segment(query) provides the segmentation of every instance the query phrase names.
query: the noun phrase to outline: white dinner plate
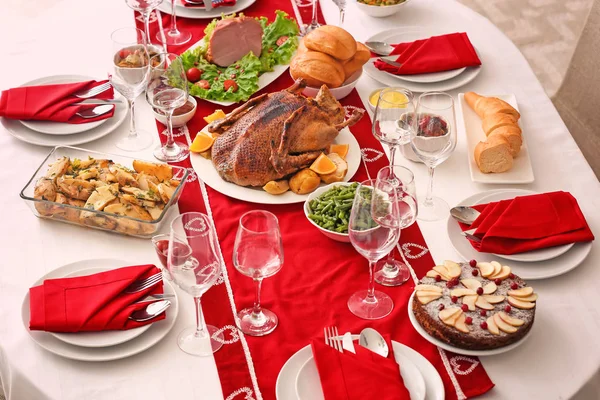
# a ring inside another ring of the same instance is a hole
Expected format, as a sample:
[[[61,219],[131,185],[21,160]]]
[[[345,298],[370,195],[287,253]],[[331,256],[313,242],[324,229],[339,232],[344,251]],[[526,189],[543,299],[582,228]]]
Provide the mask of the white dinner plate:
[[[512,260],[509,265],[513,270],[515,274],[526,280],[546,279],[560,275],[570,271],[580,265],[590,252],[592,247],[592,242],[587,242],[583,243],[576,243],[567,251],[556,257],[537,262],[528,262]],[[458,224],[452,217],[449,217],[447,223],[447,231],[451,244],[460,256],[467,261],[473,259],[486,262],[497,261],[498,255],[487,253],[481,253],[476,251],[461,233],[462,232]],[[499,189],[479,193],[470,196],[456,205],[469,206],[475,204],[486,202],[488,198],[497,200],[532,194],[533,192],[525,190],[513,189]]]
[[[411,348],[392,340],[393,351],[396,361],[400,363],[404,360],[408,360],[417,368],[425,383],[425,400],[443,400],[445,396],[444,386],[440,375],[430,362],[420,354]],[[278,376],[276,383],[276,398],[279,400],[298,400],[295,383],[302,367],[313,356],[311,346],[307,345],[294,354],[283,366]],[[318,380],[315,385],[320,386]]]
[[[32,130],[22,124],[21,121],[4,118],[0,118],[0,121],[6,130],[14,137],[24,142],[36,145],[52,147],[57,146],[65,146],[82,144],[99,139],[109,134],[119,127],[125,120],[128,114],[128,109],[127,105],[124,101],[116,105],[115,111],[113,117],[106,120],[100,125],[92,129],[79,133],[64,135],[50,135]],[[88,80],[93,78],[77,75],[59,75],[47,78],[55,79]],[[116,99],[120,97],[115,94]]]
[[[509,345],[494,349],[488,350],[467,350],[450,345],[435,338],[427,333],[417,320],[413,311],[413,306],[414,292],[410,298],[408,304],[408,314],[411,322],[416,331],[428,341],[438,347],[457,354],[472,356],[490,356],[504,353],[513,350],[525,342],[531,335],[533,327],[518,341]]]
[[[226,6],[215,8],[208,10],[200,8],[196,8],[186,7],[180,3],[180,0],[173,0],[173,2],[168,1],[164,1],[159,5],[158,9],[163,12],[170,14],[172,9],[171,3],[176,3],[176,8],[177,16],[194,19],[210,19],[219,17],[223,14],[230,14],[242,11],[249,7],[257,1],[255,0],[238,0],[234,6]]]
[[[481,141],[486,141],[486,135],[483,130],[481,118],[469,107],[464,98],[464,93],[458,94],[458,113],[462,115],[463,127],[467,139],[469,167],[472,181],[476,182],[494,184],[522,184],[534,182],[534,174],[528,150],[527,139],[528,132],[523,131],[522,136],[522,145],[519,154],[514,158],[512,168],[506,172],[485,174],[480,171],[474,157],[474,151],[477,144]],[[518,110],[517,100],[514,94],[506,94],[502,95],[489,95],[505,101]]]
[[[297,376],[295,385],[297,395],[299,400],[324,400],[324,396],[320,382],[317,366],[313,356],[311,356],[304,364],[301,368]],[[403,379],[405,385],[410,394],[410,400],[425,400],[426,392],[426,387],[425,382],[421,373],[414,363],[402,353],[398,353],[395,357],[400,369],[400,373]],[[359,335],[352,335],[353,340],[358,341]]]
[[[76,346],[63,342],[47,332],[29,330],[30,311],[29,304],[29,293],[27,293],[22,304],[22,320],[25,328],[33,340],[44,349],[57,355],[70,359],[95,362],[116,360],[132,356],[150,348],[167,335],[175,323],[178,312],[178,301],[176,296],[172,300],[172,305],[167,311],[166,319],[152,324],[148,330],[139,336],[124,343],[108,347],[88,347]],[[46,279],[58,278],[66,276],[80,270],[88,268],[92,264],[99,268],[113,269],[132,264],[123,260],[107,259],[96,259],[94,260],[85,260],[62,266],[48,273],[38,280],[34,285],[38,285]],[[176,294],[172,284],[165,280],[164,291],[169,294]]]
[[[137,328],[126,330],[114,330],[99,332],[58,333],[48,332],[59,340],[73,345],[87,347],[105,347],[117,345],[133,339],[140,335],[150,328],[151,323]],[[95,260],[85,260],[81,263],[89,262],[90,264],[85,268],[65,275],[64,277],[68,277],[85,276],[107,271],[114,268],[113,266],[109,267],[98,267]],[[42,279],[35,283],[36,286],[40,284],[44,281]]]
[[[301,195],[288,191],[280,195],[272,195],[268,193],[261,188],[245,187],[239,186],[233,183],[227,182],[220,177],[211,160],[206,159],[195,153],[190,153],[190,160],[195,172],[207,185],[221,193],[233,198],[249,202],[261,204],[288,204],[304,202],[308,198],[308,194]],[[349,181],[354,175],[360,166],[361,160],[361,154],[359,145],[351,131],[346,127],[340,131],[333,143],[345,144],[349,144],[349,149],[346,159],[348,166],[348,171],[343,181]]]
[[[454,78],[462,73],[466,70],[466,67],[457,69],[423,74],[401,75],[397,75],[389,73],[390,72],[383,71],[392,77],[404,81],[419,83],[432,83],[439,82]],[[393,56],[379,57],[389,61],[396,61],[398,55]]]
[[[374,65],[377,58],[371,58],[364,66],[364,71],[374,79],[388,86],[394,87],[401,86],[416,93],[421,93],[429,91],[447,91],[461,87],[472,81],[481,72],[481,67],[467,67],[464,71],[453,77],[436,82],[418,82],[413,80],[429,74],[410,75],[409,77],[412,81],[406,80],[406,76],[397,76],[377,69]],[[389,43],[396,43],[404,41],[409,41],[444,34],[445,32],[437,31],[431,28],[415,27],[405,27],[382,31],[365,40],[368,41],[381,41]],[[481,60],[481,53],[478,52],[479,56]]]
[[[18,121],[28,128],[37,132],[54,135],[69,135],[84,132],[97,127],[110,119],[104,119],[98,121],[79,124],[73,124],[47,121],[25,120]],[[92,77],[61,75],[51,76],[41,78],[27,82],[20,87],[60,84],[93,80],[95,79]],[[119,94],[115,91],[115,98],[120,98]]]

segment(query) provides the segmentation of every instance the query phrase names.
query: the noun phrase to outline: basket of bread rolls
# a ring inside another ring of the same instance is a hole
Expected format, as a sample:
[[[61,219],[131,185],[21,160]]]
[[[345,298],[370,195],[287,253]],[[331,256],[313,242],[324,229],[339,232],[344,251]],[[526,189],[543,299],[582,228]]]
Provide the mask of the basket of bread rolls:
[[[338,100],[348,95],[355,86],[362,73],[362,67],[370,59],[370,52],[364,44],[356,41],[350,33],[340,27],[327,25],[319,27],[308,34],[301,40],[296,54],[290,64],[290,73],[293,79],[303,78],[307,83],[307,87],[303,92],[306,96],[315,97],[321,85],[326,85]]]
[[[485,97],[473,92],[467,92],[464,96],[466,102],[482,120],[482,127],[487,139],[478,143],[474,150],[474,158],[481,172],[486,173],[498,173],[505,172],[511,169],[513,165],[513,159],[518,156],[522,145],[522,131],[518,124],[520,117],[519,112],[507,102],[494,97]]]

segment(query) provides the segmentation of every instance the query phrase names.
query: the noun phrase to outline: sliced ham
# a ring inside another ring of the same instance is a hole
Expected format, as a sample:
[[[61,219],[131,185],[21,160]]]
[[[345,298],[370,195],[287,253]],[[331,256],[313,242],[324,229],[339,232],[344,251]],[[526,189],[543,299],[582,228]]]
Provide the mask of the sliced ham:
[[[219,21],[210,39],[207,55],[208,61],[223,67],[229,66],[242,58],[251,51],[258,57],[261,53],[262,49],[262,38],[263,32],[260,24],[256,19],[243,16]]]

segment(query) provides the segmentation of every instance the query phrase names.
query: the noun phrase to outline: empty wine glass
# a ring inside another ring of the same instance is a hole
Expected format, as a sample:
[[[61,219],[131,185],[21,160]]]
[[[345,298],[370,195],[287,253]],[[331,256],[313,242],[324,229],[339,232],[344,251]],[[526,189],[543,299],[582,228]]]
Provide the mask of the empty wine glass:
[[[263,279],[272,276],[280,270],[283,264],[283,247],[277,217],[270,212],[259,210],[253,210],[244,214],[240,219],[234,246],[233,259],[235,268],[243,274],[253,279],[256,285],[256,293],[254,306],[243,310],[238,313],[238,326],[246,334],[253,336],[263,336],[273,331],[278,326],[278,319],[275,313],[260,306],[260,292]]]
[[[397,203],[399,214],[400,228],[403,229],[411,225],[416,220],[418,209],[414,178],[414,174],[408,169],[399,165],[392,165],[394,166],[382,168],[378,173],[377,178],[376,188],[381,188],[387,185],[393,186],[395,193],[395,200]],[[403,262],[394,258],[392,250],[386,259],[380,261],[376,264],[375,271],[375,281],[385,286],[397,286],[401,285],[409,279],[410,273],[408,266]]]
[[[313,2],[312,0],[295,0],[295,1],[299,8],[300,7],[308,7],[312,6]]]
[[[159,146],[153,153],[156,158],[165,162],[177,162],[189,157],[189,147],[185,144],[175,142],[173,136],[172,116],[175,109],[182,106],[187,102],[188,96],[188,85],[185,70],[180,58],[176,54],[168,53],[160,53],[151,58],[151,78],[146,91],[146,97],[150,105],[155,108],[158,112],[166,115],[167,129],[167,141],[163,146]]]
[[[342,26],[344,22],[345,10],[346,4],[346,0],[333,0],[334,4],[336,4],[338,7],[340,12],[339,19],[339,24],[340,28]]]
[[[373,119],[372,130],[373,135],[381,142],[387,145],[390,151],[390,166],[395,165],[395,156],[398,146],[409,143],[412,133],[411,118],[415,111],[412,92],[403,88],[386,88],[380,91]]]
[[[449,206],[443,199],[433,196],[433,188],[434,168],[450,157],[456,146],[457,138],[453,98],[449,94],[441,92],[426,92],[420,95],[412,123],[414,133],[411,140],[411,146],[416,155],[429,169],[429,182],[425,199],[419,200],[419,212],[418,219],[426,221],[433,221],[445,218],[449,212]]]
[[[318,21],[318,0],[312,0],[312,16],[311,23],[309,24],[305,24],[303,28],[302,36],[303,36],[320,27],[321,26]]]
[[[205,214],[194,212],[188,212],[180,215],[173,220],[171,225],[167,263],[167,267],[174,281],[181,289],[194,297],[196,309],[196,326],[185,329],[178,335],[178,346],[186,353],[198,356],[209,356],[221,348],[223,341],[223,335],[213,326],[205,324],[202,313],[201,302],[201,297],[217,280],[221,273],[221,266],[216,248],[216,236],[211,226],[210,221]]]
[[[108,75],[111,85],[127,99],[130,115],[130,129],[127,137],[120,140],[116,144],[118,148],[128,151],[139,151],[148,147],[154,142],[149,133],[138,131],[135,126],[135,109],[134,104],[135,100],[146,88],[150,71],[149,62],[149,56],[146,45],[146,37],[141,30],[130,27],[118,29],[111,34],[112,44],[111,60],[108,68]]]
[[[142,16],[144,21],[145,34],[147,39],[147,43],[151,45],[150,24],[150,16],[151,12],[159,6],[164,0],[125,0],[126,4],[132,9],[139,12]]]
[[[175,2],[180,0],[171,0],[171,27],[168,29],[163,29],[162,32],[158,32],[156,36],[158,41],[164,44],[171,45],[180,45],[188,42],[192,38],[192,34],[188,31],[180,31],[177,26],[176,6]]]
[[[394,303],[388,295],[374,289],[374,268],[376,263],[393,249],[398,242],[400,235],[399,215],[397,206],[397,202],[393,201],[395,194],[394,186],[389,184],[383,184],[376,189],[377,180],[366,180],[358,185],[352,208],[348,229],[350,241],[354,248],[369,261],[369,280],[368,289],[354,293],[348,301],[348,306],[351,312],[360,318],[373,320],[382,318],[391,313]]]

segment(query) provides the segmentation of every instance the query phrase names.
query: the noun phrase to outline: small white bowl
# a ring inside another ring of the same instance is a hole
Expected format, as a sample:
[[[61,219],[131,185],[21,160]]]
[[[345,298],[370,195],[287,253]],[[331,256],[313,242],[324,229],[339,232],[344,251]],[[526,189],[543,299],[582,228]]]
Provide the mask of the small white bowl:
[[[382,6],[368,5],[354,0],[354,2],[360,11],[372,17],[379,18],[387,17],[395,14],[400,11],[402,7],[410,1],[406,0],[403,2],[398,4],[392,5]]]
[[[335,88],[331,88],[329,89],[333,96],[338,100],[342,99],[348,95],[355,87],[359,79],[362,75],[362,68],[353,74],[344,82],[342,86]],[[320,86],[319,88],[307,87],[302,91],[305,96],[314,98],[320,90]]]
[[[381,87],[372,91],[369,95],[368,99],[368,103],[369,109],[373,112],[375,111],[376,107],[376,102],[374,105],[371,101],[371,98],[377,93],[384,89],[385,89],[385,87]]]
[[[172,121],[173,127],[179,127],[183,126],[192,119],[197,109],[197,101],[192,95],[188,96],[188,101],[192,102],[194,106],[192,110],[184,114],[173,116]],[[157,112],[153,107],[152,109],[153,113],[156,119],[166,126],[167,120],[165,115]]]
[[[318,188],[310,194],[305,202],[303,207],[306,219],[313,225],[317,228],[327,237],[336,241],[348,243],[350,242],[349,235],[346,233],[339,233],[322,228],[309,218],[310,210],[309,203],[314,199],[320,196],[327,191],[335,186],[350,186],[353,182],[337,182],[324,186]]]

